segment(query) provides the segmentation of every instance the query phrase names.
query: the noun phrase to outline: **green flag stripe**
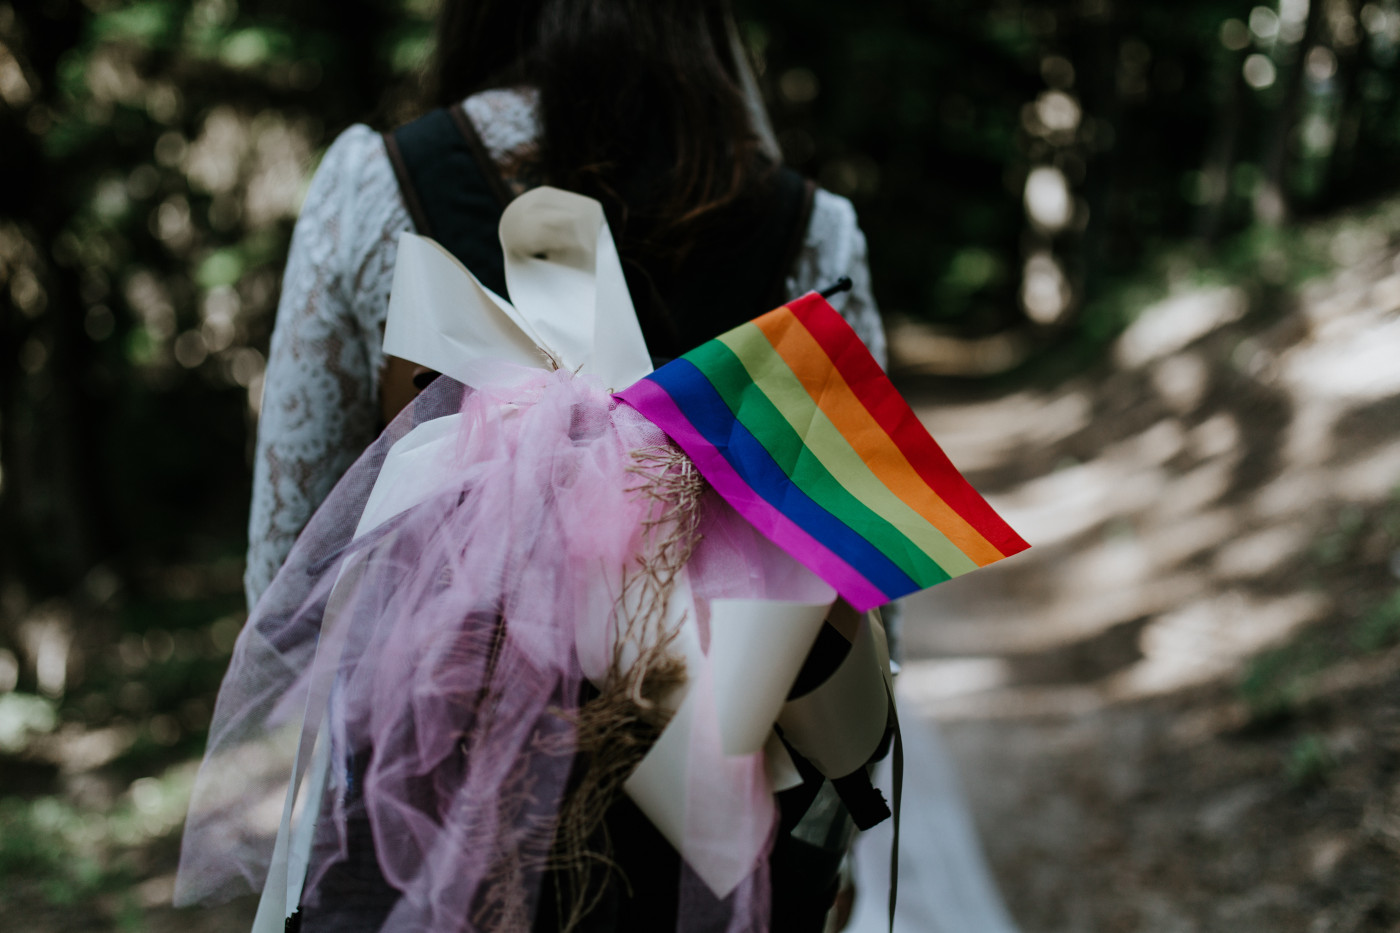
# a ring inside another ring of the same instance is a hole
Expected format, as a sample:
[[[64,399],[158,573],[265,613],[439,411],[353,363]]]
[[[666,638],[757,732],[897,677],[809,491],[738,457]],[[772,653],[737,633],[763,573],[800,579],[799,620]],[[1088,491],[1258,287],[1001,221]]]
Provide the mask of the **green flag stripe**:
[[[758,386],[753,383],[740,360],[729,347],[716,339],[684,354],[707,378],[736,418],[757,439],[794,483],[818,504],[878,549],[922,588],[950,579],[950,574],[900,531],[853,496],[835,479]]]

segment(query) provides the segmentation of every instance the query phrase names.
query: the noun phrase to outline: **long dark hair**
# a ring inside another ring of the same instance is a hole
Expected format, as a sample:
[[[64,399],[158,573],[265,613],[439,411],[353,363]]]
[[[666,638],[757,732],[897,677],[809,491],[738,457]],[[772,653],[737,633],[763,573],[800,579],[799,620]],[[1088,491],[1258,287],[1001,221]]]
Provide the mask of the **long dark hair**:
[[[541,180],[594,197],[602,201],[624,257],[648,267],[681,261],[716,216],[746,200],[772,167],[760,153],[728,36],[728,0],[443,0],[430,82],[436,104],[450,107],[478,90],[526,83],[538,91],[543,133],[538,155]]]

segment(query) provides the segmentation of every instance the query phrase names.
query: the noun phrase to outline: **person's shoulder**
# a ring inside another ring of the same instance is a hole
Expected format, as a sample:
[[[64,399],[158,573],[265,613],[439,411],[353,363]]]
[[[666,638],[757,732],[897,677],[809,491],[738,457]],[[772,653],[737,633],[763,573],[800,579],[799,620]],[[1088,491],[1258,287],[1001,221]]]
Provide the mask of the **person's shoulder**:
[[[809,227],[809,234],[816,233],[827,235],[838,234],[848,235],[859,228],[855,207],[850,200],[821,187],[817,187],[814,192]]]
[[[858,223],[856,209],[849,199],[818,186],[813,192],[811,206],[801,245],[786,282],[791,297],[822,288],[845,276],[862,283],[867,273],[867,249],[865,237]],[[849,296],[838,296],[832,300],[839,307],[848,303]]]
[[[466,99],[461,105],[490,157],[509,175],[518,161],[529,158],[543,133],[539,113],[538,90],[528,86],[510,86],[479,91]]]
[[[382,135],[364,124],[354,124],[340,133],[325,151],[315,171],[301,209],[297,238],[303,254],[317,265],[333,271],[340,286],[357,293],[366,286],[364,270],[385,267],[392,271],[392,255],[398,231],[410,226]]]
[[[835,272],[839,275],[847,274],[845,268],[864,252],[864,238],[860,229],[855,208],[850,200],[819,186],[814,192],[810,214],[804,239],[804,246],[816,256],[826,272]]]
[[[303,219],[309,214],[322,218],[329,214],[355,210],[356,202],[368,194],[372,200],[392,191],[393,181],[392,171],[380,135],[364,124],[355,124],[342,131],[326,149],[315,166],[302,206]]]
[[[377,161],[387,160],[381,135],[365,124],[353,124],[340,132],[325,151],[316,170],[315,178],[353,178],[373,168]]]
[[[509,85],[477,91],[463,101],[461,105],[471,113],[479,113],[483,114],[520,111],[536,112],[539,102],[539,90],[529,85]]]

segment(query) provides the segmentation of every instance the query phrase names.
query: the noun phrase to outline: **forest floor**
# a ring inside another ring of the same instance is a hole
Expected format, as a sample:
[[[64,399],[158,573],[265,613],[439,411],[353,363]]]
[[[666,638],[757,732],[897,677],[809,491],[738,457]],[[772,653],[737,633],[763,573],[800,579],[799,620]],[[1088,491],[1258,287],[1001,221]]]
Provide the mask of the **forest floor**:
[[[1029,552],[909,600],[900,691],[907,709],[936,721],[955,759],[996,880],[1023,933],[1355,933],[1400,930],[1400,208],[1391,205],[1311,231],[1335,269],[1295,286],[1205,285],[1190,275],[1142,313],[1095,368],[1048,388],[994,389],[917,376],[922,336],[896,330],[908,395],[954,462],[1032,544]],[[122,638],[88,695],[53,704],[0,694],[0,926],[42,933],[247,930],[251,904],[188,912],[169,908],[181,820],[212,692],[239,620],[237,567],[172,569],[166,590],[191,619]],[[184,593],[214,593],[208,612]]]
[[[936,720],[957,762],[996,880],[1023,933],[1238,933],[1400,931],[1400,248],[1392,213],[1324,228],[1337,269],[1291,289],[1184,285],[1141,313],[1100,366],[1054,388],[995,392],[907,380],[918,412],[951,457],[1033,547],[1027,553],[909,599],[900,690],[907,704]]]

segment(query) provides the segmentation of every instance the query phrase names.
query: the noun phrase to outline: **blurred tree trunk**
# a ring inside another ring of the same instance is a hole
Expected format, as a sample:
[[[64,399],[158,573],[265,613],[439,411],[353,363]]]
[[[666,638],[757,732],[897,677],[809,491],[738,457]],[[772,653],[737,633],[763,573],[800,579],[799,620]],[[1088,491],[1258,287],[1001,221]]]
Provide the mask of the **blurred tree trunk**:
[[[1284,73],[1283,97],[1276,111],[1266,141],[1261,163],[1261,180],[1254,202],[1255,220],[1269,226],[1279,226],[1288,218],[1289,208],[1285,174],[1299,116],[1306,79],[1307,57],[1309,50],[1317,43],[1324,20],[1325,0],[1310,0],[1303,37],[1295,46],[1293,59]]]
[[[1118,22],[1113,4],[1105,2],[1100,6],[1096,15],[1085,17],[1090,52],[1080,85],[1086,113],[1094,114],[1099,125],[1115,136],[1115,143],[1086,160],[1086,199],[1089,209],[1089,222],[1081,241],[1085,279],[1084,291],[1093,292],[1097,281],[1114,264],[1111,252],[1119,219],[1115,214],[1119,201],[1121,134],[1123,130],[1124,104],[1117,80],[1120,51],[1124,31]]]
[[[1202,182],[1205,187],[1205,199],[1200,211],[1197,228],[1197,237],[1207,244],[1213,243],[1221,233],[1230,194],[1232,172],[1237,160],[1247,93],[1242,71],[1242,53],[1231,53],[1226,56],[1224,67],[1229,69],[1226,93],[1220,104],[1211,147],[1202,171]]]
[[[1337,0],[1345,9],[1352,22],[1352,41],[1344,43],[1339,41],[1332,43],[1338,60],[1336,77],[1339,99],[1336,138],[1328,165],[1324,195],[1335,195],[1343,192],[1354,168],[1359,141],[1364,101],[1361,92],[1361,78],[1364,61],[1363,51],[1364,41],[1360,35],[1361,27],[1359,22],[1360,6],[1359,0]]]
[[[31,97],[24,106],[0,109],[0,175],[26,182],[0,187],[0,225],[5,232],[5,288],[0,289],[0,508],[0,584],[6,597],[0,604],[0,639],[16,643],[16,627],[29,606],[47,597],[73,594],[103,549],[92,426],[101,415],[82,399],[82,382],[90,364],[74,270],[61,268],[64,251],[56,247],[74,201],[66,188],[64,167],[44,158],[41,128],[58,102],[57,73],[62,56],[78,42],[90,13],[80,2],[69,1],[17,7],[5,42],[21,50]]]

